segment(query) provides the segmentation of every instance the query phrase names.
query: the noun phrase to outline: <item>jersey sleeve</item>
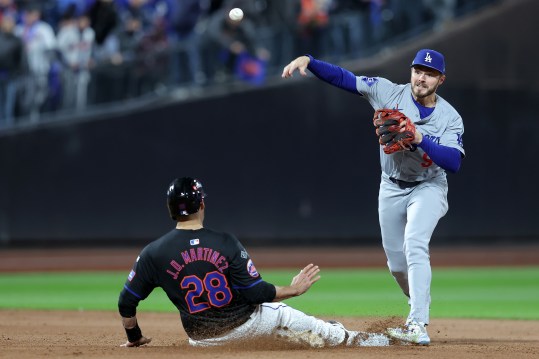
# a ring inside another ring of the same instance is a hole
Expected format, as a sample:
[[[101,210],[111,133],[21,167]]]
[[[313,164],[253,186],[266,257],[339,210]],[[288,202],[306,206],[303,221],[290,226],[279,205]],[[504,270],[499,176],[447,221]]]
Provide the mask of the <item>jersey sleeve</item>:
[[[446,130],[442,135],[440,139],[440,144],[457,149],[461,152],[462,156],[465,156],[465,153],[463,141],[464,128],[462,119],[458,114],[450,121]]]
[[[230,261],[230,266],[231,286],[235,289],[247,289],[257,284],[262,281],[262,277],[258,272],[253,262],[245,248],[235,236],[229,234],[230,246],[232,251]]]
[[[230,273],[232,289],[238,291],[247,302],[253,304],[260,304],[266,302],[272,302],[276,294],[276,289],[274,285],[266,282],[262,279],[249,255],[241,243],[234,236],[230,235],[232,243],[233,252],[230,263]]]
[[[382,77],[376,77],[356,76],[356,84],[358,92],[369,102],[374,109],[387,108],[392,101],[398,85]]]
[[[334,86],[338,87],[354,94],[358,94],[356,86],[356,76],[352,72],[340,67],[314,58],[310,55],[306,55],[310,58],[308,69],[318,78]]]
[[[147,298],[154,288],[158,286],[157,274],[153,265],[149,252],[146,247],[137,258],[131,271],[128,276],[121,293],[119,303],[120,309],[124,308],[128,312],[134,313],[136,307],[139,301]]]

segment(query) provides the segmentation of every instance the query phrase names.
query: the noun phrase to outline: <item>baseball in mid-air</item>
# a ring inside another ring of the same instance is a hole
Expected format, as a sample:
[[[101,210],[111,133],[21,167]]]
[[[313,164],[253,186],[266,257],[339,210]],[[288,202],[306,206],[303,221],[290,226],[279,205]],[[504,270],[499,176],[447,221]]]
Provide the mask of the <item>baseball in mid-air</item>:
[[[232,8],[234,9],[230,10],[229,15],[230,19],[234,21],[241,21],[244,15],[242,10],[239,8]]]

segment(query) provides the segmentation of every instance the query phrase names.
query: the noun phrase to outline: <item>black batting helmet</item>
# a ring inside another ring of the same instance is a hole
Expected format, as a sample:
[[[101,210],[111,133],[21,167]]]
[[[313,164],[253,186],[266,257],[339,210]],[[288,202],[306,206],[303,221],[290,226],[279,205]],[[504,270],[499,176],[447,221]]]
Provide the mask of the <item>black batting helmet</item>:
[[[201,204],[206,196],[203,188],[201,182],[194,178],[188,177],[176,178],[170,185],[167,192],[167,203],[170,215],[173,220],[177,220],[178,217],[190,215],[198,212]]]

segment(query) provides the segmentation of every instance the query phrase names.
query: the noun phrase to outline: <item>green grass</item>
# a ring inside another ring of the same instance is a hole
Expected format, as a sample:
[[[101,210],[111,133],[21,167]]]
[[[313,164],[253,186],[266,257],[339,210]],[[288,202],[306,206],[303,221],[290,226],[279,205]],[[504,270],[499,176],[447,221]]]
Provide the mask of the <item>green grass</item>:
[[[529,267],[505,268],[435,268],[433,274],[431,317],[499,318],[516,319],[539,319],[539,267]],[[0,274],[0,308],[75,310],[117,310],[116,303],[126,277],[127,272],[76,272],[72,273],[16,273]],[[327,269],[322,272],[322,279],[304,296],[287,300],[288,304],[309,314],[323,316],[405,316],[409,309],[403,295],[386,269]],[[139,305],[139,311],[176,311],[175,307],[170,303],[161,289],[157,288],[148,299]],[[261,269],[264,279],[278,285],[287,285],[296,271]]]

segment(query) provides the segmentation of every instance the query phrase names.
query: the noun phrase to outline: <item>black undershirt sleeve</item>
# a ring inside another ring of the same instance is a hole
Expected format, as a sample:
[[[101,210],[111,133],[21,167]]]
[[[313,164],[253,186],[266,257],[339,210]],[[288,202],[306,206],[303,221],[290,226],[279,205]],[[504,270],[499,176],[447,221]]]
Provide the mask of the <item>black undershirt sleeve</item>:
[[[271,302],[275,299],[276,293],[276,289],[274,285],[261,280],[260,282],[255,285],[251,287],[239,290],[239,291],[249,304],[259,304],[264,303]]]
[[[126,318],[130,318],[136,315],[136,309],[140,300],[139,298],[132,294],[124,288],[121,292],[119,298],[118,302],[118,306],[119,312],[121,316]]]

